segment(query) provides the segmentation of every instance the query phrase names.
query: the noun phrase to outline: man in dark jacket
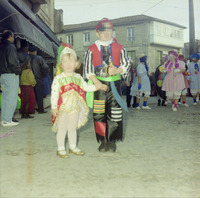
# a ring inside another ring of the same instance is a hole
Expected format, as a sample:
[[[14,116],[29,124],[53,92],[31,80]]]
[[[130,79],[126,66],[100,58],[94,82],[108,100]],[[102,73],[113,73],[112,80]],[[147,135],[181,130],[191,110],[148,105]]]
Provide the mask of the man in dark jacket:
[[[45,61],[41,56],[37,55],[37,48],[33,47],[29,47],[29,52],[31,60],[31,65],[33,73],[35,77],[37,83],[34,89],[36,100],[38,104],[38,113],[46,113],[46,111],[44,111],[43,102],[43,79],[48,73],[48,66]]]
[[[14,34],[10,31],[7,30],[3,32],[2,37],[2,42],[0,46],[0,67],[1,85],[2,89],[1,106],[1,121],[2,119],[1,125],[4,126],[14,126],[20,124],[17,122],[12,120],[17,104],[18,93],[19,85],[19,74],[21,73],[19,59],[18,54],[16,48],[13,43],[14,43]]]

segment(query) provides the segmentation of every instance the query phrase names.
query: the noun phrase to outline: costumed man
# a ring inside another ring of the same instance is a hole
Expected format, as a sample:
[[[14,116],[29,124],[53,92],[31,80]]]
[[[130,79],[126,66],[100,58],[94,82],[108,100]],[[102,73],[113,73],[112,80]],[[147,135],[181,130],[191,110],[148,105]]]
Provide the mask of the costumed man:
[[[196,53],[195,53],[190,56],[192,62],[188,64],[188,68],[187,72],[190,73],[190,76],[187,76],[188,82],[189,80],[190,90],[193,97],[193,105],[197,105],[197,96],[200,92],[200,63],[199,65],[198,61],[200,58],[198,54]]]
[[[94,123],[97,141],[101,143],[98,149],[100,152],[104,152],[108,151],[115,152],[116,150],[116,141],[122,141],[123,137],[123,133],[122,120],[123,120],[122,109],[128,111],[126,102],[120,97],[121,93],[121,76],[125,79],[129,71],[130,65],[126,50],[119,44],[115,41],[117,40],[112,38],[113,30],[113,25],[111,21],[107,18],[103,18],[96,26],[96,35],[99,39],[94,44],[90,46],[85,55],[85,61],[84,74],[89,80],[89,84],[90,82],[94,83],[97,89],[104,87],[108,90],[106,91],[99,90],[94,93],[94,98],[92,99],[87,95],[87,102],[89,98],[94,102],[91,104],[88,103],[89,107],[93,108]]]
[[[152,109],[148,106],[147,105],[147,101],[149,97],[151,92],[151,88],[150,81],[148,74],[149,69],[146,62],[147,60],[147,56],[143,55],[141,55],[140,60],[140,62],[138,66],[137,67],[137,75],[133,82],[131,89],[131,95],[137,97],[136,108],[138,110],[140,110],[141,109],[139,105],[141,96],[144,94],[144,99],[142,109],[148,110]]]
[[[181,101],[180,101],[182,98],[182,106],[189,107],[189,106],[186,102],[186,98],[188,87],[189,89],[189,84],[186,78],[186,76],[187,76],[191,75],[187,72],[188,66],[187,68],[186,62],[184,58],[184,55],[183,54],[179,54],[178,59],[180,60],[178,61],[183,61],[185,65],[185,72],[183,72],[184,79],[185,83],[185,86],[186,88],[182,90],[181,97],[179,100],[181,105]]]
[[[156,89],[158,100],[158,104],[157,104],[158,106],[163,105],[161,106],[166,106],[166,92],[164,91],[162,91],[162,86],[165,75],[163,75],[163,71],[164,67],[165,58],[162,58],[161,61],[161,65],[160,65],[156,68],[155,75],[156,85]],[[162,100],[162,104],[161,102]]]

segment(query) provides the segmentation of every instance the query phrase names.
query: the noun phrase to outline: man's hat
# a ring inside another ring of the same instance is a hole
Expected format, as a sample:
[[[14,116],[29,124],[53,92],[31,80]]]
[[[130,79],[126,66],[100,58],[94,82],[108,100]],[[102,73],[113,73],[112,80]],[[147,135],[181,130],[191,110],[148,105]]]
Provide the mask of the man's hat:
[[[102,18],[104,19],[100,19],[102,20],[98,22],[96,26],[96,31],[101,30],[99,31],[103,31],[101,29],[102,23],[110,23],[110,24],[113,29],[113,25],[111,21],[107,18]]]
[[[34,46],[30,46],[28,50],[29,52],[33,52],[37,51],[37,48]]]

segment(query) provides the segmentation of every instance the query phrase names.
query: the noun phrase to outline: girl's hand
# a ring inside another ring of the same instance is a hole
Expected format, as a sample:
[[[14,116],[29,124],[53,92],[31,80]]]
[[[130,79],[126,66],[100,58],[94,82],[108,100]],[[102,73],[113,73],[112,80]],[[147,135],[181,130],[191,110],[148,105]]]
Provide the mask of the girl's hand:
[[[57,117],[58,113],[58,110],[57,109],[53,109],[52,111],[53,117]]]
[[[180,73],[181,72],[180,69],[175,69],[174,72],[176,73]]]
[[[107,91],[107,87],[108,89],[107,85],[103,84],[102,85],[101,90],[106,91]]]
[[[165,69],[164,68],[162,72],[165,73],[168,71]]]
[[[101,82],[97,82],[94,84],[97,90],[100,90],[101,89],[103,84]]]

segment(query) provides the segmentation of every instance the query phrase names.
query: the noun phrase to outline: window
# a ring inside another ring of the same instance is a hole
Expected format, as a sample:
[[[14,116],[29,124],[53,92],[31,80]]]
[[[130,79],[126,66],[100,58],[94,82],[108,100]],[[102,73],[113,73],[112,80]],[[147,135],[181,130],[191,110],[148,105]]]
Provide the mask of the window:
[[[134,28],[128,28],[128,32],[127,30],[128,36],[128,41],[133,41],[135,39],[134,32]]]
[[[67,44],[71,45],[72,47],[73,45],[73,35],[67,35]]]
[[[83,41],[84,45],[88,45],[90,42],[90,34],[91,33],[87,32],[83,34]]]

